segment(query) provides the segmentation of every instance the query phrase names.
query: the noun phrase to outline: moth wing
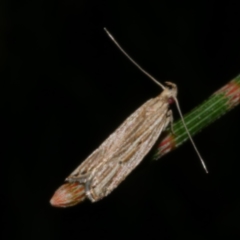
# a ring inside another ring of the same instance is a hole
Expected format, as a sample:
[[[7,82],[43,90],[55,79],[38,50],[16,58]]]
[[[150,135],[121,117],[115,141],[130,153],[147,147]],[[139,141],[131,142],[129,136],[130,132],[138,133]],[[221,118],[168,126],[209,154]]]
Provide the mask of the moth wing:
[[[127,137],[131,140],[126,142],[119,151],[115,152],[108,164],[103,165],[97,172],[94,176],[91,183],[93,195],[97,198],[101,199],[101,198],[106,196],[124,180],[130,173],[142,160],[145,156],[150,150],[158,138],[161,133],[166,127],[170,121],[170,117],[166,115],[168,110],[167,107],[161,114],[157,113],[151,114],[147,117],[145,117],[144,126],[139,127],[138,131],[144,131],[139,135],[137,131],[130,136]]]
[[[107,195],[117,186],[131,173],[133,169],[135,169],[147,154],[151,149],[159,137],[162,132],[163,131],[164,131],[165,122],[163,122],[157,126],[154,132],[150,133],[148,141],[144,142],[141,146],[138,147],[137,154],[133,155],[133,156],[128,162],[124,163],[123,162],[124,167],[122,167],[120,171],[116,174],[107,188],[106,195]]]
[[[143,116],[142,116],[145,111],[151,103],[152,99],[146,102],[126,119],[104,142],[75,169],[69,176],[66,180],[73,182],[73,181],[77,181],[80,179],[84,179],[81,181],[86,181],[86,179],[94,175],[95,171],[103,165],[108,164],[108,161],[110,161],[112,155],[116,152],[120,151],[121,147],[124,143],[135,130],[141,125],[144,120]]]

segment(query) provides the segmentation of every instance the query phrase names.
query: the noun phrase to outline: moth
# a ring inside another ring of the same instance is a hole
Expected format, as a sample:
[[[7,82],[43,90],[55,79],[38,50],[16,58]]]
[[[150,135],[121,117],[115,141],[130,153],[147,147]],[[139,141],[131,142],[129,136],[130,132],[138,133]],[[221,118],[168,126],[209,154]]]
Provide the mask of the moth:
[[[163,85],[154,78],[138,65],[123,49],[108,31],[107,29],[104,29],[110,38],[127,57],[134,64],[151,79],[164,90],[159,95],[147,101],[128,117],[101,145],[66,178],[66,184],[61,186],[55,193],[50,202],[53,206],[62,207],[72,206],[88,198],[91,202],[95,202],[107,196],[136,168],[153,146],[163,131],[172,123],[173,119],[172,111],[169,108],[170,104],[174,102],[176,103],[185,127],[191,141],[207,173],[207,169],[189,133],[182,116],[177,99],[177,87],[174,83],[166,82],[166,86]]]

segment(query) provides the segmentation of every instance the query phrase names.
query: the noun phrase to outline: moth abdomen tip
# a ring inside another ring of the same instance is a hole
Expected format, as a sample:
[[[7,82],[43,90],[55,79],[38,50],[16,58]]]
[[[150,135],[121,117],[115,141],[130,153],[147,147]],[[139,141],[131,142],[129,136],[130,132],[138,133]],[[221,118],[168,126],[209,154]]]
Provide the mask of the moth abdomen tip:
[[[63,208],[76,205],[77,204],[85,200],[86,196],[85,190],[85,186],[76,182],[74,183],[66,183],[59,187],[56,191],[53,196],[50,200],[50,204],[55,207],[59,207]]]

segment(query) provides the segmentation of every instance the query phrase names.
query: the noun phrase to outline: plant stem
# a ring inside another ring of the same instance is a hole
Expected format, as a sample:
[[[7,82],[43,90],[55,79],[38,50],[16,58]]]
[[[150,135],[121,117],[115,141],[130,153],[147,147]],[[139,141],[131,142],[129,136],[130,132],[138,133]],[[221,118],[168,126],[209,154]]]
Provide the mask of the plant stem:
[[[184,119],[190,133],[192,137],[193,136],[207,126],[213,122],[218,119],[236,106],[240,103],[240,75],[239,75],[224,86],[210,96],[208,100],[205,101],[200,105],[184,116]],[[181,118],[173,124],[173,133],[169,130],[166,137],[161,141],[154,156],[154,159],[158,159],[167,153],[178,147],[182,144],[189,139],[186,131],[184,127]]]

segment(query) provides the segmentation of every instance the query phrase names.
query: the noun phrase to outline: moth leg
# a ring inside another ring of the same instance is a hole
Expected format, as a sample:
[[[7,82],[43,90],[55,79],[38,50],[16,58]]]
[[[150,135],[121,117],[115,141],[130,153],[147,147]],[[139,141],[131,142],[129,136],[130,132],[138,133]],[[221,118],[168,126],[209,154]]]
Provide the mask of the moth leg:
[[[167,117],[168,121],[166,121],[167,125],[170,124],[170,128],[173,135],[174,134],[173,123],[174,119],[173,118],[172,110],[169,110],[167,113]],[[165,127],[167,127],[166,125]]]
[[[94,196],[93,191],[91,191],[92,187],[92,180],[89,179],[85,184],[85,189],[86,195],[91,202],[95,202],[97,198],[95,197]]]
[[[104,194],[102,194],[99,196],[100,195],[96,194],[94,190],[95,188],[92,184],[92,180],[90,180],[86,182],[85,185],[85,189],[86,195],[91,202],[95,202],[103,198],[104,196]]]

